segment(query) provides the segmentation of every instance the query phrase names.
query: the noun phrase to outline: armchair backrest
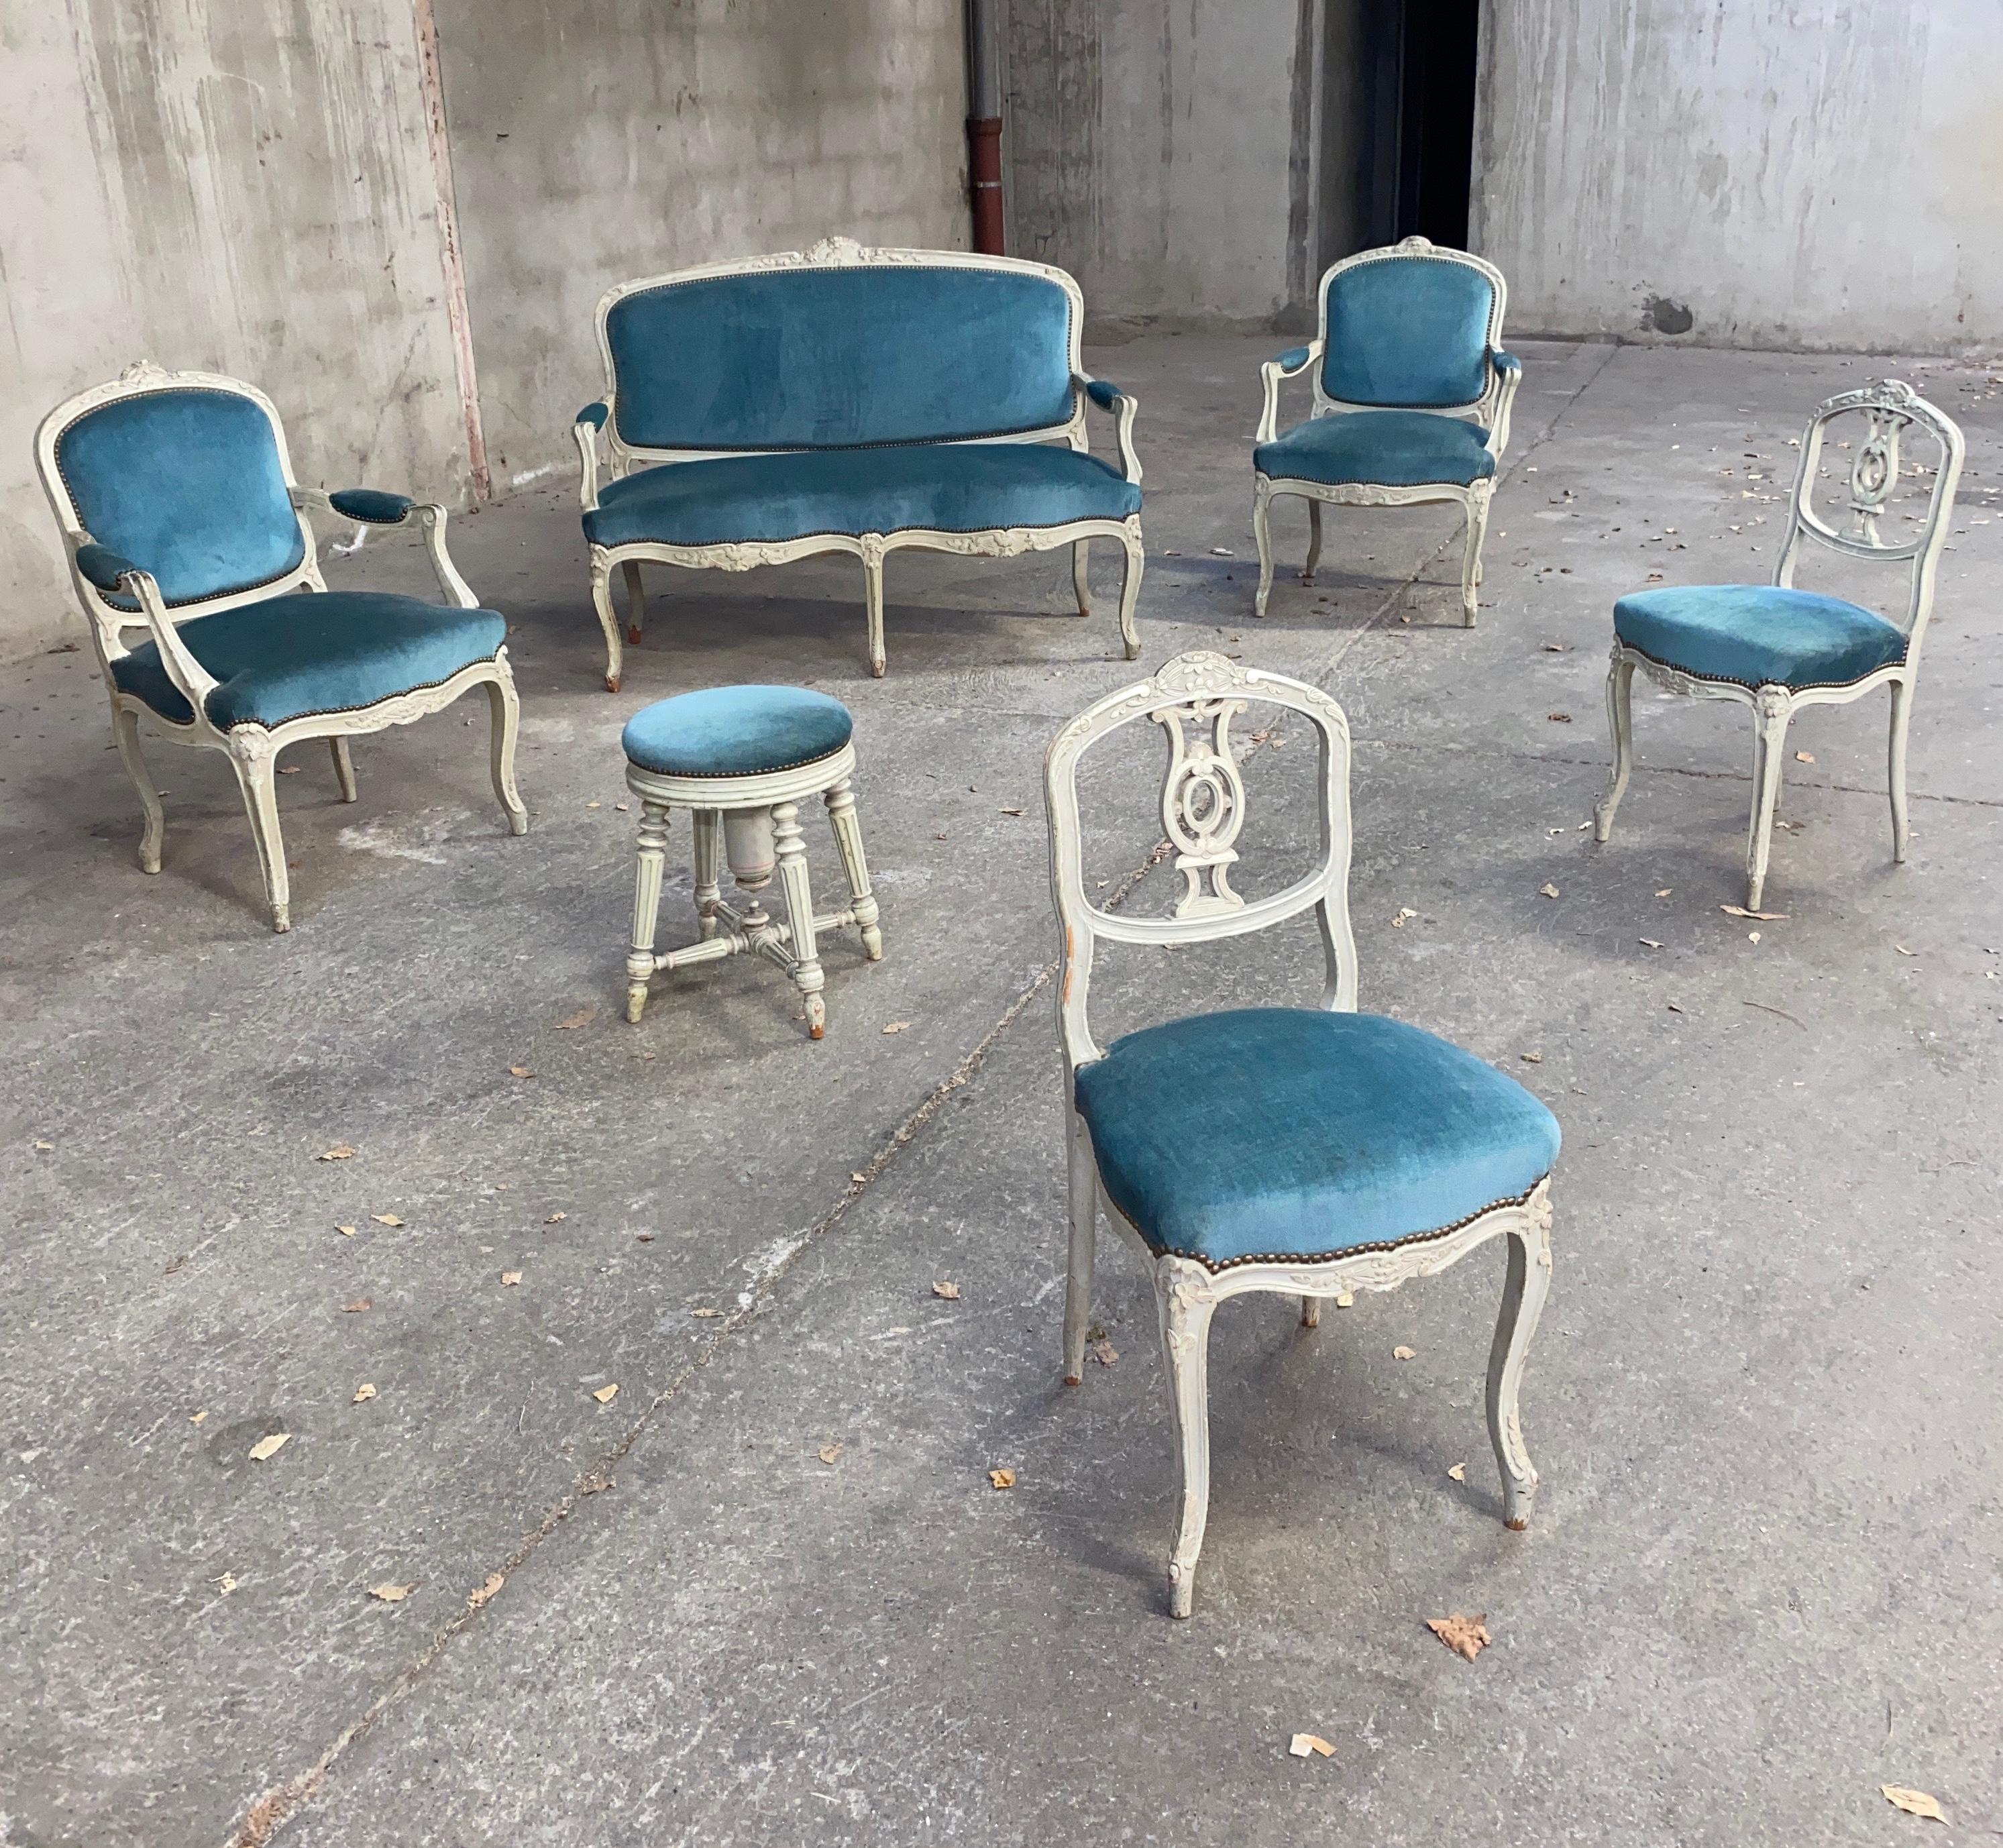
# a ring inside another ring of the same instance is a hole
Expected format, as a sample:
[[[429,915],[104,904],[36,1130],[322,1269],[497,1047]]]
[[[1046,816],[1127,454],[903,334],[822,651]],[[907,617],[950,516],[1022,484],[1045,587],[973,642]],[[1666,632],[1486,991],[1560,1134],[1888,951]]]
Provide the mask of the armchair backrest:
[[[1351,841],[1349,798],[1351,745],[1345,714],[1327,693],[1299,680],[1242,665],[1214,652],[1195,651],[1171,659],[1152,677],[1109,694],[1063,727],[1046,754],[1045,773],[1053,896],[1061,927],[1060,1030],[1071,1070],[1103,1056],[1090,1034],[1087,1002],[1096,940],[1169,945],[1234,937],[1285,921],[1311,908],[1316,911],[1326,964],[1325,1008],[1351,1011],[1356,1006],[1356,957],[1347,902]],[[1086,892],[1077,779],[1080,760],[1100,739],[1140,719],[1162,726],[1169,751],[1159,810],[1173,865],[1184,883],[1167,917],[1152,918],[1107,911]],[[1314,865],[1282,890],[1250,901],[1232,888],[1229,873],[1246,816],[1246,791],[1229,732],[1232,720],[1254,701],[1299,713],[1309,721],[1319,742],[1320,850]]]
[[[620,285],[600,300],[597,316],[614,450],[675,455],[855,447],[913,442],[1045,438],[1068,433],[1082,415],[1072,376],[1079,370],[1082,295],[1064,271],[1024,261],[953,252],[867,249],[845,239],[830,239],[806,251],[710,265]]]
[[[1910,564],[1906,610],[1899,623],[1910,637],[1907,659],[1911,662],[1931,613],[1938,561],[1949,528],[1966,448],[1962,432],[1952,420],[1900,380],[1888,379],[1830,398],[1816,408],[1802,440],[1800,459],[1790,500],[1788,529],[1776,564],[1774,582],[1792,586],[1804,538],[1848,557]],[[1850,431],[1837,444],[1850,452],[1845,524],[1833,525],[1815,507],[1814,495],[1831,430],[1841,425]],[[1931,473],[1923,512],[1915,515],[1891,507],[1903,480]],[[1915,430],[1931,438],[1935,452],[1931,464],[1903,465],[1900,439]],[[1907,537],[1888,540],[1880,522],[1896,516],[1910,522]]]
[[[1499,346],[1507,288],[1501,273],[1481,259],[1414,237],[1393,246],[1363,252],[1336,264],[1322,277],[1320,293],[1320,334],[1325,343],[1317,397],[1333,403],[1363,407],[1459,410],[1473,408],[1489,396],[1496,382],[1489,356]]]
[[[274,407],[252,386],[213,374],[165,372],[144,364],[58,407],[42,424],[35,446],[44,484],[72,552],[87,540],[108,547],[153,575],[169,607],[216,604],[297,581],[313,564],[311,535],[291,500],[292,472]],[[138,609],[131,598],[82,585],[91,604],[124,613]]]

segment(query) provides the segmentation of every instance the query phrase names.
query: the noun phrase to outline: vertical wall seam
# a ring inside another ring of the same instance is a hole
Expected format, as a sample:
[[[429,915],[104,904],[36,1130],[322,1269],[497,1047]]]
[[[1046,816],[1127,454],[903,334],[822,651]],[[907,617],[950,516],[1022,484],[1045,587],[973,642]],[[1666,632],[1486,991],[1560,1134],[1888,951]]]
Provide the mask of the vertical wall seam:
[[[480,406],[436,28],[432,0],[412,0],[414,23],[418,40],[421,82],[438,207],[446,309],[464,421],[473,493],[476,501],[484,501],[491,497],[491,484]]]

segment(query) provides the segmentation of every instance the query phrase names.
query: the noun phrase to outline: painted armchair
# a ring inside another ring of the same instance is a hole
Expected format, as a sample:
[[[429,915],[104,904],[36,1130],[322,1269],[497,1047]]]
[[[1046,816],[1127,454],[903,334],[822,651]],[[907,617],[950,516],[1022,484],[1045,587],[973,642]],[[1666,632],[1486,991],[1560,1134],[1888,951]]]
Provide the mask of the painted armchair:
[[[234,379],[141,365],[56,407],[39,428],[35,452],[111,704],[114,739],[145,814],[138,861],[149,874],[160,871],[164,814],[141,749],[141,721],[171,742],[225,752],[236,774],[253,831],[274,929],[290,928],[289,879],[276,800],[277,758],[285,747],[307,739],[328,739],[341,799],[358,799],[348,739],[434,714],[474,686],[487,687],[491,714],[491,777],[512,833],[527,827],[513,772],[519,707],[500,614],[481,608],[446,551],[446,509],[374,489],[323,492],[296,483],[277,410],[264,394]],[[408,528],[421,534],[447,603],[326,588],[307,513],[317,512],[369,526]]]
[[[1181,1467],[1180,1520],[1168,1569],[1171,1615],[1188,1616],[1208,1508],[1208,1340],[1213,1312],[1231,1297],[1264,1291],[1299,1295],[1304,1325],[1317,1325],[1320,1299],[1436,1273],[1498,1235],[1508,1245],[1503,1298],[1488,1367],[1487,1413],[1510,1529],[1526,1526],[1537,1482],[1519,1429],[1518,1385],[1550,1279],[1549,1180],[1561,1141],[1558,1124],[1540,1101],[1485,1061],[1417,1027],[1357,1011],[1356,956],[1348,915],[1350,737],[1341,707],[1317,687],[1199,652],[1099,700],[1059,732],[1045,762],[1053,893],[1061,928],[1058,1022],[1066,1068],[1071,1238],[1062,1345],[1067,1383],[1082,1382],[1099,1210],[1138,1247],[1153,1275]],[[1098,942],[1169,946],[1236,938],[1312,912],[1323,948],[1326,980],[1319,1008],[1270,1007],[1190,1015],[1098,1044],[1088,1018],[1090,981]],[[1087,884],[1078,797],[1081,760],[1107,735],[1136,721],[1161,726],[1169,754],[1159,808],[1180,888],[1162,917],[1102,909]],[[1231,882],[1248,803],[1229,726],[1255,702],[1313,732],[1319,747],[1320,854],[1313,865],[1284,889],[1249,899]]]
[[[1254,527],[1260,561],[1255,612],[1266,614],[1274,572],[1269,508],[1276,495],[1296,495],[1307,501],[1311,535],[1302,582],[1312,585],[1322,550],[1322,505],[1400,505],[1444,501],[1461,505],[1466,522],[1461,586],[1464,626],[1475,625],[1481,551],[1497,467],[1506,446],[1521,362],[1499,347],[1507,292],[1502,274],[1481,259],[1412,236],[1396,246],[1362,253],[1334,264],[1321,279],[1317,337],[1262,367],[1264,401],[1255,446]],[[1278,429],[1280,383],[1313,369],[1313,403],[1309,419],[1281,433]]]
[[[643,561],[737,571],[834,550],[862,561],[871,672],[885,673],[884,564],[890,551],[911,547],[967,556],[1009,557],[1069,545],[1079,614],[1089,615],[1089,547],[1095,536],[1116,540],[1127,559],[1118,618],[1127,659],[1140,652],[1134,613],[1142,572],[1141,466],[1132,443],[1135,400],[1081,370],[1082,295],[1073,278],[1047,265],[963,253],[867,248],[837,236],[804,251],[708,265],[617,285],[598,304],[597,327],[606,387],[574,421],[593,601],[607,645],[606,686],[617,691],[624,674],[622,637],[609,585],[616,565],[626,582],[626,641],[640,641],[644,620]],[[1120,467],[1090,454],[1087,407],[1113,417]]]

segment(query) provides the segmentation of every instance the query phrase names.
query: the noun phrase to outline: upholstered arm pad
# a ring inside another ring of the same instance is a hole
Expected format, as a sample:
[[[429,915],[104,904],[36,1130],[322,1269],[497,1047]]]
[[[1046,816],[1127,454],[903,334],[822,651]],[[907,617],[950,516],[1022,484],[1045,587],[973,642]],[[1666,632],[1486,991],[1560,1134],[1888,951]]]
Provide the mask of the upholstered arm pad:
[[[574,420],[575,424],[589,424],[593,429],[602,429],[608,421],[609,408],[605,401],[599,400],[588,404],[581,409]]]
[[[1087,382],[1085,387],[1086,393],[1091,401],[1102,409],[1110,411],[1124,395],[1118,388],[1108,382],[1099,379],[1092,379]]]
[[[1312,356],[1310,348],[1306,345],[1288,349],[1279,355],[1273,363],[1278,365],[1284,374],[1291,375],[1297,372],[1309,365]]]
[[[1279,388],[1282,379],[1299,374],[1313,363],[1324,351],[1325,342],[1320,337],[1310,344],[1288,349],[1274,359],[1264,363],[1260,368],[1264,400],[1255,440],[1261,443],[1272,441],[1277,436]]]
[[[1521,375],[1522,367],[1520,360],[1512,355],[1499,349],[1491,353],[1491,361],[1496,372],[1503,376]]]
[[[348,519],[366,524],[399,525],[410,513],[414,503],[409,497],[387,491],[359,487],[333,491],[327,498],[332,510]]]
[[[99,590],[109,592],[117,589],[124,577],[138,572],[140,568],[104,545],[93,543],[83,546],[75,554],[77,567],[85,578]]]
[[[1138,483],[1141,479],[1141,468],[1131,438],[1138,401],[1110,383],[1075,373],[1071,376],[1073,388],[1082,391],[1091,403],[1117,417],[1117,428],[1124,477],[1131,483]]]

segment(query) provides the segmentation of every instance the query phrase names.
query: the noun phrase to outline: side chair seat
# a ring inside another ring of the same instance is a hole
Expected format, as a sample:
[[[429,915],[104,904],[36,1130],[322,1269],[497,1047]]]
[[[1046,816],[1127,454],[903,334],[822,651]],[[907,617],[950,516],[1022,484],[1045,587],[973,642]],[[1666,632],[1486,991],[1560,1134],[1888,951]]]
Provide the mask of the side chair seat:
[[[1445,484],[1463,487],[1494,477],[1497,457],[1487,448],[1489,431],[1465,419],[1424,410],[1397,409],[1344,412],[1313,418],[1255,448],[1255,470],[1271,479],[1301,479],[1327,485],[1372,484],[1400,487]]]
[[[1125,1036],[1076,1074],[1075,1096],[1106,1194],[1156,1252],[1191,1258],[1215,1270],[1252,1259],[1320,1261],[1442,1233],[1501,1203],[1521,1200],[1551,1170],[1560,1148],[1559,1124],[1543,1105],[1510,1078],[1449,1043],[1395,1019],[1348,1011],[1258,1008],[1190,1017]]]
[[[606,484],[582,521],[588,543],[606,548],[647,542],[677,546],[783,542],[823,535],[886,534],[918,529],[955,533],[1054,526],[1081,519],[1123,519],[1141,511],[1141,488],[1105,462],[1064,446],[1019,443],[981,445],[932,443],[732,456],[658,466]]]
[[[1614,628],[1621,641],[1657,662],[1698,678],[1730,682],[1750,687],[1779,684],[1792,690],[1848,685],[1905,659],[1908,638],[1897,626],[1872,610],[1839,599],[1769,584],[1660,587],[1624,596],[1614,606]]]
[[[304,715],[357,711],[397,694],[438,686],[476,662],[493,660],[506,638],[506,620],[490,610],[442,606],[387,593],[334,591],[282,595],[191,619],[178,629],[197,662],[219,682],[206,700],[207,717],[219,729],[249,723],[272,728]],[[118,688],[142,700],[160,718],[182,725],[193,722],[193,710],[167,674],[156,644],[150,640],[110,662]]]
[[[805,766],[839,751],[851,740],[852,717],[841,701],[813,690],[775,685],[743,685],[701,690],[662,700],[645,707],[625,726],[622,744],[630,763],[655,774],[695,777],[760,776]]]

